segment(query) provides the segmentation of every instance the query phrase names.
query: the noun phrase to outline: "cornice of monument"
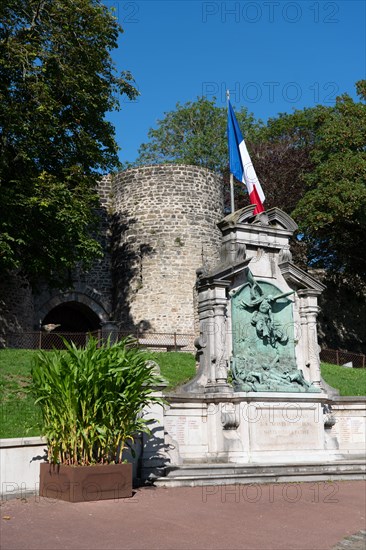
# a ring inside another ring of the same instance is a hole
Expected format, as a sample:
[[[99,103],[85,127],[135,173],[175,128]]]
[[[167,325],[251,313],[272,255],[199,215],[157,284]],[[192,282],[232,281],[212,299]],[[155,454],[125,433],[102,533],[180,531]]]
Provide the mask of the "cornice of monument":
[[[322,293],[326,287],[323,283],[320,282],[303,270],[294,264],[290,261],[285,261],[287,262],[280,263],[279,267],[283,276],[288,283],[290,282],[298,288],[298,290],[310,290],[315,292],[318,294]]]
[[[277,207],[272,208],[256,216],[253,215],[255,205],[249,205],[228,215],[219,222],[218,226],[223,232],[229,229],[246,227],[244,228],[256,231],[264,231],[273,232],[273,230],[293,233],[298,227],[294,220],[286,213]]]

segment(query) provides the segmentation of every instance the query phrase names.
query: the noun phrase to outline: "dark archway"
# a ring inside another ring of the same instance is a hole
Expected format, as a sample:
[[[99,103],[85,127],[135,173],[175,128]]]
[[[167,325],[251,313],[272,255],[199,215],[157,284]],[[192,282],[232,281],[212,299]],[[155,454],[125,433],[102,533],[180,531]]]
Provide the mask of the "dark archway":
[[[82,303],[74,301],[70,301],[61,304],[53,308],[45,317],[42,321],[42,325],[55,324],[60,324],[54,332],[87,332],[94,331],[100,328],[101,323],[97,314],[86,305]]]

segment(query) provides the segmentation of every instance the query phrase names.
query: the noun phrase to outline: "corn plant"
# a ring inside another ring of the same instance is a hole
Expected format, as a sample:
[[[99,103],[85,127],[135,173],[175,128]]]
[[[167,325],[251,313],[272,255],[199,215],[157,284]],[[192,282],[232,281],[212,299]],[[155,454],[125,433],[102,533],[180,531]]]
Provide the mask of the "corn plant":
[[[112,345],[109,341],[100,346],[95,338],[90,338],[85,348],[79,348],[64,341],[66,351],[38,352],[31,373],[31,382],[29,390],[41,408],[42,416],[42,432],[48,443],[48,462],[75,465],[88,465],[98,463],[122,462],[122,454],[128,443],[132,443],[137,432],[149,432],[147,423],[142,413],[144,407],[154,402],[163,403],[161,398],[152,395],[154,389],[162,380],[154,370],[154,366],[148,363],[144,352],[135,347],[130,337]]]

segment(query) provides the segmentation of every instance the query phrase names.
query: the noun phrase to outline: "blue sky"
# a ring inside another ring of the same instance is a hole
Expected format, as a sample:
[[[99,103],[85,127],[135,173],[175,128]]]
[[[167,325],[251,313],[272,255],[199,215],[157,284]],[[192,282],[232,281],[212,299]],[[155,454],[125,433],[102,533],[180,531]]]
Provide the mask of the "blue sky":
[[[177,102],[184,103],[203,95],[211,99],[215,96],[220,107],[225,105],[225,88],[231,89],[231,102],[235,108],[245,105],[258,118],[266,121],[269,117],[298,108],[310,107],[316,104],[332,105],[337,95],[346,92],[356,98],[354,82],[365,77],[365,31],[366,25],[365,2],[360,0],[314,1],[301,0],[291,1],[272,0],[250,1],[157,1],[139,0],[133,1],[103,0],[107,7],[115,7],[115,13],[124,31],[119,40],[119,49],[112,53],[118,70],[131,70],[141,94],[133,103],[122,97],[120,112],[111,114],[109,118],[114,123],[122,161],[135,161],[140,144],[147,141],[147,133],[167,111],[173,110]]]

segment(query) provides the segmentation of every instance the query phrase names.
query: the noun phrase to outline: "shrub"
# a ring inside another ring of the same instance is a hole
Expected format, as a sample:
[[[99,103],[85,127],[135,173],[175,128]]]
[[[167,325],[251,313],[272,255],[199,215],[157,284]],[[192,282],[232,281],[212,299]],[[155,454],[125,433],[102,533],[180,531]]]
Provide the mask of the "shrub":
[[[148,363],[146,353],[133,346],[133,339],[127,338],[113,345],[109,341],[100,346],[95,338],[90,338],[85,348],[79,348],[65,341],[66,351],[38,352],[31,373],[32,380],[29,389],[42,411],[42,434],[48,440],[48,462],[75,465],[87,465],[99,463],[122,462],[122,454],[128,443],[133,442],[135,434],[142,431],[149,432],[147,422],[143,416],[143,408],[147,405],[156,402],[163,404],[162,399],[152,394],[157,385],[163,381],[154,369],[154,365]]]

